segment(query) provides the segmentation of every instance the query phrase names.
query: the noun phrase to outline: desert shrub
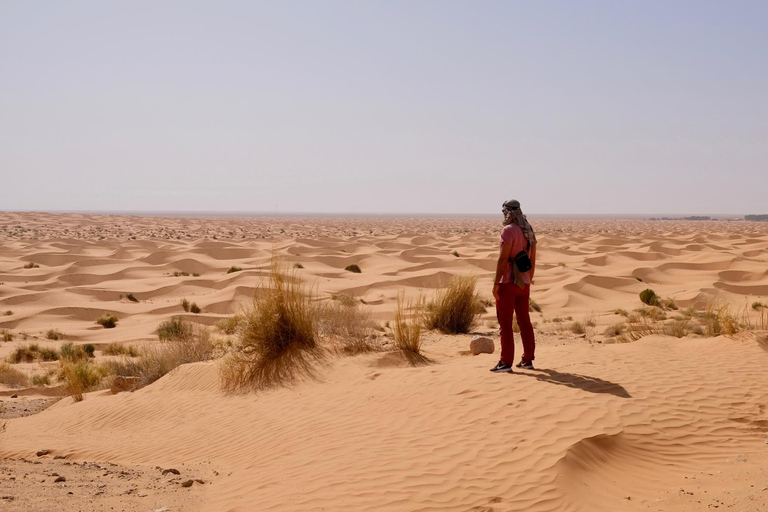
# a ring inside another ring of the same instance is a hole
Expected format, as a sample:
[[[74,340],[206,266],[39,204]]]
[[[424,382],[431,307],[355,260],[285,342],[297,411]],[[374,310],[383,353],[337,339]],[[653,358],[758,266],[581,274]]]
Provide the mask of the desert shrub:
[[[59,359],[59,353],[55,349],[47,348],[39,348],[39,360],[44,361],[55,361]]]
[[[762,302],[756,301],[751,304],[752,309],[756,311],[762,308],[766,308],[766,307]]]
[[[640,301],[647,305],[654,306],[660,306],[659,299],[655,292],[651,289],[646,289],[639,293]]]
[[[541,313],[542,309],[538,303],[534,300],[529,297],[529,311],[535,311]]]
[[[581,322],[577,321],[572,323],[569,329],[575,334],[579,334],[579,335],[587,333],[586,332],[585,325]]]
[[[619,308],[614,311],[614,314],[619,315],[626,317],[630,316],[629,315],[629,314],[626,310]]]
[[[82,346],[82,347],[87,356],[87,357],[91,358],[95,357],[95,347],[92,343],[88,343]]]
[[[318,326],[315,320],[316,308],[310,296],[304,292],[298,279],[285,273],[274,261],[268,286],[263,286],[258,290],[251,309],[244,312],[242,328],[238,332],[238,342],[221,366],[222,385],[229,390],[261,389],[292,382],[302,375],[312,375],[313,364],[323,356],[317,342]]]
[[[566,267],[566,266],[565,262],[559,262],[558,261],[557,266],[562,267]]]
[[[604,336],[615,337],[621,335],[625,328],[625,324],[619,323],[608,327],[604,332]]]
[[[690,318],[683,317],[673,321],[669,323],[664,326],[664,333],[670,336],[673,336],[679,338],[685,337],[690,331],[689,330]]]
[[[29,363],[37,361],[55,361],[59,359],[59,355],[57,351],[49,348],[40,348],[38,344],[34,344],[19,346],[8,356],[8,360],[12,363]]]
[[[115,314],[108,312],[104,312],[96,321],[96,323],[103,326],[105,328],[114,328],[119,320]]]
[[[216,327],[221,331],[227,334],[231,335],[236,333],[238,328],[244,318],[240,315],[237,314],[227,318],[221,320],[216,323]]]
[[[704,315],[706,333],[708,336],[731,335],[739,331],[741,326],[738,319],[727,305],[717,306],[710,304],[707,309]]]
[[[35,375],[32,379],[32,384],[35,386],[41,386],[50,385],[50,379],[48,375]]]
[[[424,306],[424,301],[423,297],[419,297],[414,301],[405,302],[404,294],[398,294],[393,331],[395,345],[406,357],[410,363],[414,365],[425,362],[426,358],[421,353],[421,348],[423,340],[422,333]]]
[[[59,330],[55,329],[49,329],[46,334],[46,338],[50,340],[59,340],[63,339],[63,335]]]
[[[185,312],[189,312],[190,308],[190,302],[185,298],[184,298],[181,303],[182,307]]]
[[[103,351],[105,355],[115,356],[120,355],[126,355],[130,357],[139,357],[139,352],[135,347],[131,345],[123,345],[119,343],[111,343],[105,347]]]
[[[39,265],[33,262],[29,262],[23,266],[26,269],[39,268]]]
[[[437,329],[444,333],[451,334],[468,333],[476,324],[478,313],[482,310],[478,307],[481,301],[475,291],[475,287],[477,280],[477,276],[454,276],[447,287],[438,291],[434,300],[427,308],[425,318],[427,329]]]
[[[451,254],[456,257],[460,257],[460,253],[459,255],[458,251],[454,250]]]
[[[185,277],[190,275],[188,272],[184,271],[174,271],[173,276],[176,277]]]
[[[665,312],[659,308],[653,307],[648,308],[642,308],[635,310],[639,316],[650,319],[654,321],[664,320],[668,317]]]
[[[672,310],[678,310],[678,307],[674,301],[674,300],[670,299],[666,299],[662,301],[661,300],[661,304],[665,309]]]
[[[76,401],[82,401],[84,393],[97,387],[108,373],[104,366],[94,364],[86,359],[82,359],[77,361],[62,361],[60,372],[61,377],[65,384],[65,392]]]
[[[349,294],[343,293],[333,294],[332,298],[334,301],[338,301],[341,305],[346,306],[352,306],[357,304],[358,300],[353,296]]]
[[[226,273],[228,274],[241,271],[244,270],[240,267],[235,266],[231,266],[227,271]]]
[[[170,319],[163,322],[159,325],[157,330],[158,336],[161,341],[166,341],[186,339],[192,335],[194,331],[193,324],[178,317],[173,317]]]
[[[133,293],[129,293],[126,297],[129,301],[134,302],[139,302],[139,300],[135,297]]]
[[[335,301],[319,305],[316,309],[316,319],[319,334],[333,343],[340,352],[352,355],[376,350],[380,348],[372,335],[374,327],[368,310],[350,295],[335,296]]]
[[[120,361],[109,361],[103,364],[109,374],[123,376],[139,377],[138,387],[149,385],[179,366],[185,364],[210,360],[213,353],[213,347],[208,329],[202,326],[194,326],[190,325],[189,332],[184,336],[180,337],[168,338],[162,343],[146,347],[139,353],[130,354],[133,347],[129,347],[128,352],[132,359],[124,358]]]
[[[4,316],[11,316],[13,315],[13,311],[9,310],[8,310],[4,312]]]
[[[4,342],[8,342],[13,341],[14,337],[11,331],[7,329],[2,329],[4,330],[0,330],[0,336]]]
[[[88,358],[88,355],[84,349],[84,345],[79,345],[75,346],[72,342],[62,344],[60,351],[60,356],[62,360],[69,361],[75,361]]]
[[[346,266],[344,270],[354,273],[361,273],[361,268],[356,264],[351,264]]]
[[[643,337],[654,334],[664,334],[663,324],[653,319],[649,316],[641,316],[636,318],[637,321],[628,323],[625,332],[624,332],[618,336],[618,340],[626,342],[631,341],[635,341]]]
[[[198,305],[194,302],[192,302],[189,307],[189,311],[194,314],[198,314],[202,311],[201,310]]]
[[[293,268],[298,269],[303,269],[304,267],[301,263],[297,262],[295,264],[294,262]]]
[[[15,388],[23,387],[28,385],[28,377],[23,373],[17,370],[6,363],[0,363],[0,384],[10,387]]]

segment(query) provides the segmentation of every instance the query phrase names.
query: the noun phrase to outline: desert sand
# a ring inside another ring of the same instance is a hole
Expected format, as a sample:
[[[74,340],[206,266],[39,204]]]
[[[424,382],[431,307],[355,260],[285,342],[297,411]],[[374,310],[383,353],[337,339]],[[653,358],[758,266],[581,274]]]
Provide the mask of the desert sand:
[[[536,370],[499,375],[487,371],[499,358],[494,308],[485,311],[476,331],[496,339],[496,354],[466,354],[471,336],[428,333],[424,350],[433,363],[413,368],[387,350],[349,357],[333,356],[318,366],[315,378],[261,393],[229,394],[222,392],[216,361],[183,365],[150,386],[128,393],[90,392],[81,403],[66,397],[49,405],[62,389],[56,384],[16,389],[1,385],[0,494],[3,510],[408,511],[631,511],[768,510],[768,340],[756,301],[768,305],[768,223],[531,219],[540,243],[532,296],[542,311],[532,313],[538,342]],[[157,343],[157,324],[176,315],[209,326],[247,307],[275,257],[295,270],[320,301],[345,293],[361,300],[378,324],[385,349],[398,292],[429,297],[454,274],[477,274],[479,295],[489,300],[500,226],[498,218],[191,217],[18,213],[0,213],[0,330],[7,329],[15,340],[0,343],[0,359],[30,341],[55,348],[68,341],[94,344],[98,352],[111,342],[141,345]],[[676,304],[669,321],[688,307],[699,312],[727,306],[756,328],[710,337],[701,324],[680,338],[657,333],[633,341],[607,332],[643,306],[637,295],[646,287]],[[57,363],[23,363],[13,366],[31,375],[42,375]],[[118,315],[118,327],[106,330],[93,322],[105,311]],[[184,297],[200,305],[200,314],[185,313],[179,304]],[[63,332],[64,340],[47,340],[50,328]],[[343,270],[352,262],[363,269],[359,274]],[[571,328],[576,321],[586,326],[583,332]]]

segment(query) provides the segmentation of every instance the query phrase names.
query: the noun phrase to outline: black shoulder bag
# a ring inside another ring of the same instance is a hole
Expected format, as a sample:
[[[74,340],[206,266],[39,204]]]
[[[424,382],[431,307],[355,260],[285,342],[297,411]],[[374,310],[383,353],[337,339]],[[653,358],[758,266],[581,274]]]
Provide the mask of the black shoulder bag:
[[[530,242],[528,242],[526,249],[521,251],[514,256],[509,258],[508,261],[516,266],[519,272],[523,273],[529,271],[532,267],[532,263],[529,256],[527,251],[530,250]]]

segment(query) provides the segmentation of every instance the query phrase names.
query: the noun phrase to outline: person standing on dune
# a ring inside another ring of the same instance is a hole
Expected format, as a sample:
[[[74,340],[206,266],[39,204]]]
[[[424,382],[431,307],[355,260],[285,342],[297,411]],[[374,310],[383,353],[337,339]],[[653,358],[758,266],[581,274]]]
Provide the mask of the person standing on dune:
[[[503,202],[502,211],[504,218],[500,241],[500,249],[493,286],[493,295],[496,301],[496,309],[501,331],[501,359],[491,371],[498,373],[511,373],[514,356],[513,320],[516,313],[523,346],[522,360],[515,366],[525,369],[532,369],[535,351],[535,337],[529,314],[529,302],[531,281],[535,272],[536,242],[534,231],[521,210],[520,204],[516,199]]]

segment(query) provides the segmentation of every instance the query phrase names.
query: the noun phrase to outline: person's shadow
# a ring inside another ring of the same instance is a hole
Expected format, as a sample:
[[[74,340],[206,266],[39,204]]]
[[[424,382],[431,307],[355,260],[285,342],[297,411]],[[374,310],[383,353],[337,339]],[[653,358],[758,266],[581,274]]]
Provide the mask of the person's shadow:
[[[542,381],[584,390],[593,393],[601,393],[612,394],[618,397],[625,398],[631,398],[631,395],[620,385],[594,377],[568,373],[559,372],[555,370],[547,369],[537,369],[532,372],[516,371],[514,375],[522,375],[532,377]]]

